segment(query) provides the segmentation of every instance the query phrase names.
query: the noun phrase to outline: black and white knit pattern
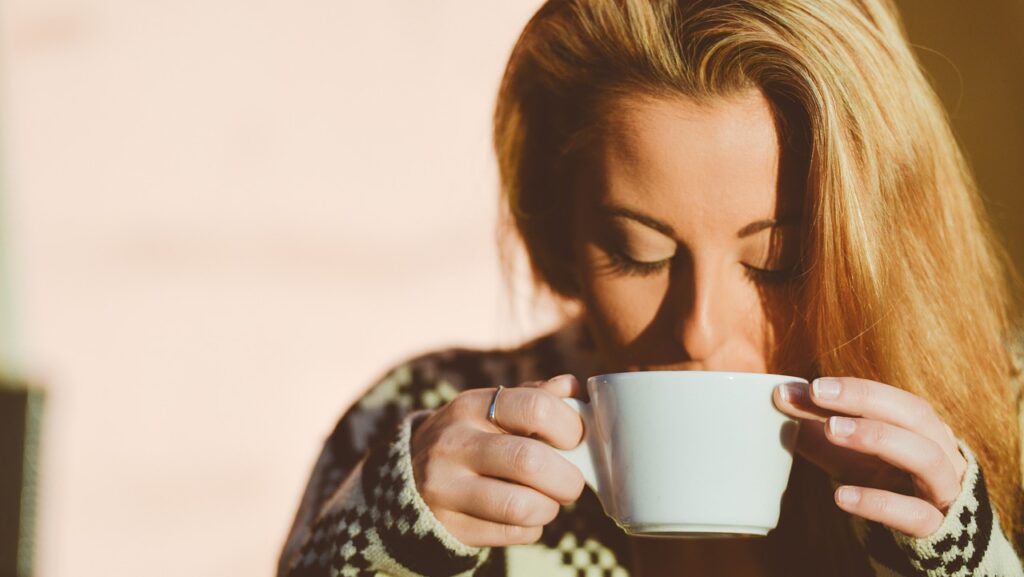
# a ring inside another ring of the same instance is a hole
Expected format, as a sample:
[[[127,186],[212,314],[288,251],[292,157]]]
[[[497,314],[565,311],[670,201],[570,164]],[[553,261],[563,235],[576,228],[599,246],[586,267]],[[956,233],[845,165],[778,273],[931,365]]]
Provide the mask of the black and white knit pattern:
[[[993,538],[1002,540],[1000,551],[1008,546],[1001,532],[993,530],[998,527],[997,515],[991,505],[983,474],[972,452],[964,443],[959,444],[968,464],[963,483],[965,490],[950,506],[942,526],[932,535],[926,538],[913,538],[875,523],[866,523],[865,546],[880,575],[890,574],[908,577],[984,577],[997,575],[989,568],[1001,565],[993,558],[1001,553],[990,554]]]
[[[357,486],[343,486],[343,497],[328,506],[327,512],[317,521],[299,556],[299,561],[287,575],[296,577],[360,577],[376,575],[465,575],[477,567],[485,557],[485,550],[465,546],[454,539],[433,516],[416,491],[408,451],[411,426],[418,416],[414,414],[402,422],[394,438],[373,448],[359,469],[361,473]]]
[[[604,513],[598,500],[588,489],[574,505],[564,507],[556,519],[546,526],[538,544],[500,548],[470,548],[457,541],[435,517],[416,490],[408,447],[412,428],[422,412],[441,407],[465,389],[507,386],[567,373],[586,378],[591,347],[576,325],[509,350],[448,349],[416,357],[386,373],[342,418],[326,442],[309,481],[279,563],[279,577],[627,577],[632,564],[629,539]],[[875,577],[1024,577],[1019,559],[999,527],[999,519],[990,504],[983,477],[968,447],[961,445],[968,463],[962,495],[953,503],[942,527],[928,539],[914,539],[856,517],[854,526]]]

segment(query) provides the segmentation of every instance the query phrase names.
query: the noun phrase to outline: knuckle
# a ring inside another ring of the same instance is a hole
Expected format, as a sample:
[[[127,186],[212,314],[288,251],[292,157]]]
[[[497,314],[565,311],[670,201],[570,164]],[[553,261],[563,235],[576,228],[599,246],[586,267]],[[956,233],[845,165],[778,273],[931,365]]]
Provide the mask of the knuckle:
[[[518,544],[524,538],[524,527],[513,525],[502,525],[503,541],[510,544]]]
[[[904,511],[903,515],[911,526],[921,528],[926,527],[930,519],[928,512],[924,507],[909,507],[908,510]]]
[[[542,503],[537,506],[536,510],[537,520],[537,524],[544,525],[548,524],[556,518],[560,511],[560,505],[552,499],[545,499]]]
[[[925,537],[932,533],[942,523],[941,514],[927,507],[911,507],[903,513],[908,532],[914,537],[921,538]]]
[[[937,418],[936,417],[934,410],[930,403],[918,397],[915,397],[908,408],[908,413],[912,424],[918,428],[922,428]]]
[[[891,439],[889,428],[876,423],[868,423],[861,421],[860,425],[862,442],[866,445],[875,448],[881,449],[885,448]]]
[[[550,406],[549,399],[537,389],[536,394],[529,395],[524,402],[524,415],[526,424],[533,430],[539,429],[548,419],[550,415]]]
[[[540,448],[531,443],[523,442],[518,442],[513,446],[511,462],[514,469],[519,473],[525,476],[533,476],[541,472],[543,465],[543,456],[541,453]]]
[[[438,435],[436,441],[428,448],[428,453],[433,459],[449,457],[460,453],[465,445],[464,440],[464,433],[453,427],[448,427]]]
[[[570,484],[570,488],[568,502],[573,502],[579,499],[586,485],[585,479],[580,471],[573,466],[572,478]]]
[[[511,525],[518,526],[527,524],[531,510],[530,503],[520,495],[514,492],[510,492],[505,496],[501,505],[501,518]]]
[[[560,422],[560,432],[559,437],[560,443],[557,448],[566,449],[571,449],[577,447],[582,440],[584,432],[584,426],[582,418],[570,410],[567,418]]]
[[[551,468],[551,474],[554,479],[557,479],[557,483],[552,485],[554,491],[549,495],[557,502],[567,505],[578,500],[586,485],[586,482],[582,473],[576,466],[568,462],[562,463],[560,461],[553,464]]]
[[[444,489],[447,484],[442,480],[444,476],[443,472],[443,468],[435,463],[428,463],[421,470],[421,475],[416,479],[418,490],[423,501],[429,505],[433,503],[439,502],[444,493]]]
[[[571,422],[572,422],[572,440],[571,445],[573,449],[582,442],[585,432],[584,422],[581,416],[575,415]]]
[[[444,410],[456,417],[462,417],[469,414],[470,408],[468,406],[474,404],[473,394],[477,391],[464,391],[456,396],[445,406]]]
[[[927,449],[923,464],[926,470],[930,472],[944,472],[953,469],[945,453],[937,443],[929,440]]]
[[[957,496],[956,494],[951,494],[940,498],[936,504],[940,510],[947,510],[951,505],[954,501]],[[941,525],[941,518],[940,523]]]
[[[471,547],[480,547],[499,546],[504,543],[497,542],[496,536],[487,532],[484,525],[478,521],[472,519],[468,519],[462,515],[456,515],[454,516],[446,516],[445,520],[438,518],[449,532],[459,541],[464,544]]]
[[[919,537],[927,537],[935,533],[941,526],[944,520],[944,514],[938,510],[932,510],[925,516],[925,520],[923,523],[923,529]]]

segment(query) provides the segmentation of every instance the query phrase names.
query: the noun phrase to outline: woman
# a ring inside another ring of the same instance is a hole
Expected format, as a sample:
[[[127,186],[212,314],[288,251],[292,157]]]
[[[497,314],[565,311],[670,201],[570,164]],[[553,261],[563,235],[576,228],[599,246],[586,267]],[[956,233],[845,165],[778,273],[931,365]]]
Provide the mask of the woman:
[[[938,102],[913,58],[894,8],[887,0],[551,0],[529,21],[509,60],[495,113],[495,143],[510,231],[523,241],[538,285],[579,310],[562,328],[513,350],[448,350],[418,357],[390,371],[338,424],[314,471],[280,562],[281,575],[779,575],[1024,575],[1014,544],[1022,543],[1022,502],[1017,404],[1020,369],[1013,364],[1008,269],[984,219],[974,184]],[[583,425],[558,398],[580,394],[578,379],[602,372],[654,369],[755,371],[818,377],[810,387],[775,391],[776,407],[802,421],[795,462],[778,528],[765,539],[704,541],[629,539],[608,520],[576,470],[554,451],[577,445]]]

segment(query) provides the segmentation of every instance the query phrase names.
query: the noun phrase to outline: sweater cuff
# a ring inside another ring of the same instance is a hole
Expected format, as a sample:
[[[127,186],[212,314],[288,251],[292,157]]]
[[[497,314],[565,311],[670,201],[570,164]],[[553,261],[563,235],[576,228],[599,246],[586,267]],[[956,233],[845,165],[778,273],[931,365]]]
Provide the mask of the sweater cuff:
[[[961,492],[949,507],[941,525],[933,534],[922,538],[916,538],[874,522],[866,523],[865,547],[873,563],[881,565],[896,575],[935,577],[958,577],[975,575],[979,569],[1011,570],[1007,574],[1019,575],[1021,570],[1015,553],[1002,534],[996,513],[991,505],[984,478],[975,456],[966,444],[960,441],[959,447],[967,462]]]
[[[370,449],[367,457],[342,486],[316,525],[299,568],[313,566],[331,567],[331,574],[382,574],[399,577],[452,577],[472,574],[488,557],[490,549],[467,546],[457,540],[437,519],[417,491],[413,473],[410,451],[411,431],[419,420],[429,415],[429,410],[410,414],[402,420],[396,432],[380,444]],[[307,575],[304,571],[298,570],[294,575]]]
[[[434,515],[417,490],[412,466],[410,449],[412,432],[420,420],[430,415],[430,411],[421,411],[404,418],[386,452],[379,451],[368,459],[363,471],[362,490],[371,511],[376,513],[374,519],[381,541],[389,556],[406,568],[418,574],[435,576],[460,574],[477,567],[487,557],[488,549],[464,545],[453,536]]]

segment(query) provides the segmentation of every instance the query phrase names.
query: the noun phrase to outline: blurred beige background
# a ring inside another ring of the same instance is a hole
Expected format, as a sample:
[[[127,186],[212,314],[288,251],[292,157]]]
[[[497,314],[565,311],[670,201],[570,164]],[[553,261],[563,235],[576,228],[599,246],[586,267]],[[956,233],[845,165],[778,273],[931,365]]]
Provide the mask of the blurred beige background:
[[[139,575],[270,575],[319,446],[348,402],[389,366],[422,350],[450,344],[483,345],[514,340],[532,330],[507,315],[493,244],[497,194],[487,126],[498,81],[513,41],[539,2],[462,0],[277,2],[230,0],[7,0],[2,3],[4,186],[19,363],[50,389],[44,434],[38,576]]]
[[[451,344],[480,346],[513,343],[548,326],[550,315],[530,316],[522,298],[502,290],[493,239],[497,188],[487,126],[498,80],[515,37],[541,0],[312,0],[300,3],[230,0],[0,0],[0,62],[3,214],[14,315],[3,324],[8,359],[46,385],[50,393],[44,437],[38,576],[138,575],[269,575],[319,445],[347,404],[388,366],[414,353]],[[1024,140],[1024,3],[942,3],[906,2],[909,29],[948,104],[1016,259],[1024,264],[1022,193]]]

